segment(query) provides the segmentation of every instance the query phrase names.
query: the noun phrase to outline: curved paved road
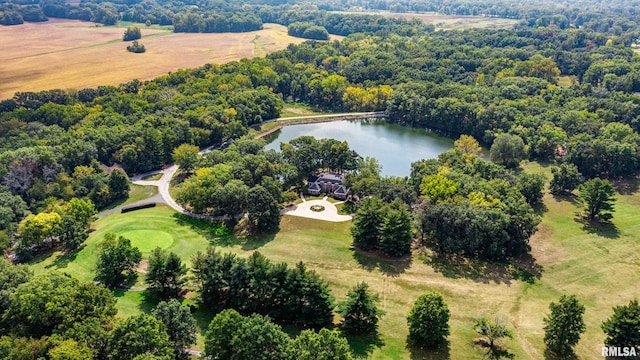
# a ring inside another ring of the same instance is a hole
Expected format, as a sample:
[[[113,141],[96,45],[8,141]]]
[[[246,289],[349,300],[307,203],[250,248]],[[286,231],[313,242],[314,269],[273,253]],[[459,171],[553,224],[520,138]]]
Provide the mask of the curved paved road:
[[[166,204],[178,212],[191,217],[208,220],[229,220],[230,216],[211,216],[196,214],[185,209],[176,202],[171,196],[169,192],[170,184],[173,177],[179,168],[178,164],[174,164],[162,170],[158,170],[142,174],[135,176],[130,179],[133,184],[145,186],[158,186],[159,194],[147,199],[126,206],[134,206],[140,204],[151,202],[160,202]],[[342,215],[338,215],[336,210],[334,216],[313,216],[322,214],[300,209],[301,214],[297,214],[295,207],[282,210],[282,214],[288,214],[313,218],[330,221],[346,221],[351,220],[352,216]],[[331,114],[278,118],[265,121],[263,123],[286,120],[298,119],[305,119],[328,118],[344,116],[380,115],[380,112],[358,112],[352,113]],[[105,216],[121,210],[123,206],[98,213],[99,217]],[[143,178],[160,173],[164,175],[158,180],[153,181],[143,180]],[[214,147],[209,147],[200,151],[200,155],[211,151]],[[240,218],[245,216],[245,214],[238,214],[235,218]]]

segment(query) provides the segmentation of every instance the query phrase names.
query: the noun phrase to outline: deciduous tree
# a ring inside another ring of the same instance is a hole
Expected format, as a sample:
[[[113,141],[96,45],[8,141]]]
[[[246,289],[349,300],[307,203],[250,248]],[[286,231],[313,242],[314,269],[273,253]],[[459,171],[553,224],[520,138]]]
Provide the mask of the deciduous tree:
[[[352,360],[353,358],[349,344],[344,336],[343,336],[336,330],[331,330],[324,328],[317,332],[310,330],[304,330],[292,341],[289,349],[290,359],[303,360]]]
[[[518,166],[521,160],[525,159],[525,144],[520,136],[508,134],[501,134],[496,137],[490,150],[490,155],[492,160],[509,168],[513,168]]]
[[[621,347],[636,347],[636,353],[640,353],[640,328],[640,303],[636,300],[631,300],[628,305],[613,307],[614,314],[602,324],[602,328],[606,336],[605,343],[606,346]]]
[[[447,305],[441,295],[435,292],[429,292],[420,296],[416,301],[407,318],[409,329],[409,340],[413,343],[421,347],[433,348],[445,343],[449,333],[449,323],[450,313]]]
[[[178,300],[173,299],[167,302],[160,302],[153,311],[152,315],[162,322],[165,326],[170,340],[174,345],[174,352],[177,359],[188,359],[189,356],[186,350],[190,345],[196,343],[196,336],[197,324],[188,307],[182,306]]]
[[[577,299],[575,295],[562,295],[557,303],[552,302],[549,307],[550,309],[550,314],[544,318],[545,328],[544,326],[545,334],[544,341],[547,349],[556,354],[562,356],[573,354],[573,347],[579,342],[581,335],[586,329],[583,319],[585,308]]]
[[[111,358],[118,359],[133,359],[137,356],[147,353],[164,358],[169,359],[174,357],[173,348],[173,344],[169,338],[164,324],[159,320],[148,314],[142,314],[125,319],[116,325],[110,334],[108,347]]]
[[[598,218],[602,220],[607,221],[611,219],[613,215],[610,213],[614,210],[615,194],[615,190],[611,183],[606,180],[595,178],[585,182],[579,187],[580,192],[578,199],[584,210],[588,219],[592,221]]]
[[[494,321],[483,317],[476,320],[474,324],[474,328],[477,333],[485,339],[488,350],[487,356],[493,359],[498,359],[500,355],[498,344],[495,342],[504,338],[512,338],[513,334],[511,330],[509,330],[501,319],[496,317]]]
[[[112,233],[107,233],[98,248],[98,257],[96,267],[96,280],[110,287],[118,286],[124,283],[132,280],[137,276],[135,268],[142,259],[142,255],[139,249],[132,246],[130,240],[121,236],[116,238],[116,235]]]
[[[172,156],[174,161],[184,172],[189,173],[194,169],[198,161],[199,155],[199,151],[198,147],[190,144],[183,144],[174,149]]]

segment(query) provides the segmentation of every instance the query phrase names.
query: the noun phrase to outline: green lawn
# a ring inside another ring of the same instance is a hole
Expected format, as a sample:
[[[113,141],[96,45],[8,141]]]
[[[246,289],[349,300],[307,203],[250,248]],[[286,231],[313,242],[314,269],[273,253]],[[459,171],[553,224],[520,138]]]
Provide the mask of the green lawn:
[[[322,111],[307,104],[301,103],[285,103],[283,108],[280,113],[280,117],[284,118],[289,117],[296,117],[308,115],[315,115],[330,114],[331,112]]]
[[[290,216],[283,217],[280,230],[275,236],[259,237],[237,237],[219,225],[214,226],[178,215],[164,207],[111,215],[99,220],[85,248],[72,259],[55,255],[37,260],[31,267],[37,272],[55,269],[66,271],[84,280],[92,280],[96,243],[108,231],[142,233],[149,241],[165,239],[165,235],[153,237],[153,232],[170,234],[172,241],[171,246],[162,240],[167,249],[176,252],[187,262],[192,254],[211,244],[246,257],[256,249],[275,262],[284,261],[292,265],[301,260],[327,280],[334,296],[340,300],[358,281],[366,281],[381,297],[380,307],[386,312],[380,323],[380,336],[376,338],[351,338],[350,343],[358,356],[375,359],[482,359],[484,354],[474,343],[477,339],[472,329],[474,317],[498,315],[506,319],[516,336],[504,343],[516,359],[544,359],[543,318],[548,311],[549,302],[556,301],[562,293],[575,294],[586,307],[585,319],[587,330],[576,350],[580,359],[601,359],[600,352],[604,337],[599,325],[612,314],[612,306],[625,304],[638,295],[637,285],[640,281],[640,212],[636,210],[640,204],[640,196],[634,183],[619,184],[626,194],[620,196],[611,226],[590,227],[580,222],[572,199],[557,199],[547,193],[544,199],[545,205],[538,210],[544,218],[538,232],[532,239],[532,257],[510,266],[471,262],[446,263],[432,259],[427,252],[417,251],[411,259],[392,260],[373,255],[356,252],[351,248],[350,223],[331,223]],[[406,317],[415,299],[429,289],[442,293],[451,311],[451,331],[449,347],[438,352],[423,353],[407,348],[405,340],[407,335]],[[155,303],[142,292],[117,292],[119,316],[128,316],[151,309]],[[549,168],[535,163],[525,163],[524,171],[549,173]],[[198,319],[203,335],[211,314],[199,311]],[[202,348],[202,335],[197,346]]]
[[[133,184],[130,184],[130,190],[128,198],[123,200],[119,200],[111,204],[103,210],[113,209],[113,208],[126,205],[140,201],[154,196],[158,194],[158,188],[155,186],[145,186]]]

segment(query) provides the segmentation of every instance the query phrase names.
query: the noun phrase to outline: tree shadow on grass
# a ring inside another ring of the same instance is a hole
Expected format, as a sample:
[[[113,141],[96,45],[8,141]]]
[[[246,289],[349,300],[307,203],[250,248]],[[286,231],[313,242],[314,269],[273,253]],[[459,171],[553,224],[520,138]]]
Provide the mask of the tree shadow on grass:
[[[158,298],[147,291],[141,291],[141,297],[142,301],[137,304],[138,308],[143,312],[148,314],[156,307],[159,302]],[[113,293],[114,297],[119,298],[123,297],[128,292],[133,290],[124,289],[120,288],[111,289]]]
[[[193,218],[183,214],[176,213],[173,216],[177,224],[181,226],[189,226],[192,230],[205,238],[211,245],[223,247],[237,246],[241,246],[243,250],[256,250],[274,239],[275,233],[251,235],[237,235],[233,230],[237,222],[233,220],[229,221],[210,221]]]
[[[476,282],[488,284],[493,282],[498,284],[502,283],[510,285],[514,279],[512,267],[508,264],[498,263],[491,263],[479,260],[466,258],[462,256],[456,255],[443,256],[439,255],[424,262],[431,265],[435,271],[440,273],[446,277],[456,279],[461,278],[470,279]]]
[[[52,269],[50,268],[60,269],[67,268],[70,263],[74,261],[75,261],[76,258],[78,253],[84,245],[76,251],[72,253],[64,253],[57,255],[56,256],[52,263],[45,266],[46,269]]]
[[[533,211],[534,209],[535,214],[541,216],[545,214],[548,210],[548,208],[544,202],[540,201],[532,206]]]
[[[216,314],[203,306],[204,305],[198,304],[200,305],[189,306],[192,310],[192,314],[195,318],[200,335],[204,336],[206,334],[209,325],[215,315]]]
[[[515,359],[515,354],[511,353],[504,347],[500,345],[494,343],[493,349],[491,348],[489,343],[484,339],[477,339],[474,343],[485,351],[485,355],[484,357],[492,360],[507,359]]]
[[[384,340],[383,342],[378,333],[374,334],[366,335],[346,335],[347,340],[353,353],[356,358],[369,358],[372,352],[377,348],[384,346]]]
[[[640,179],[635,177],[630,179],[625,179],[613,181],[612,184],[616,190],[616,192],[622,195],[631,195],[637,192],[640,187]]]
[[[572,352],[572,353],[564,355],[558,355],[554,353],[547,349],[545,349],[544,354],[545,360],[577,360],[579,359],[576,354]]]
[[[575,194],[571,193],[566,193],[562,194],[552,194],[553,198],[557,201],[566,201],[571,203],[572,205],[577,206],[578,204],[577,197]]]
[[[411,360],[450,360],[450,346],[449,342],[445,343],[434,349],[428,349],[422,348],[411,342],[412,341],[407,340],[406,347],[409,351]]]
[[[396,277],[405,272],[411,265],[412,257],[409,255],[399,258],[389,258],[375,252],[367,252],[353,247],[354,252],[353,256],[354,258],[362,268],[368,271],[372,271],[377,268],[387,276]]]
[[[601,237],[612,239],[616,239],[620,237],[620,232],[616,225],[611,222],[607,219],[599,221],[597,220],[590,220],[580,214],[576,214],[573,220],[583,225],[582,226],[582,230],[590,234],[595,234]]]
[[[527,253],[513,260],[514,269],[512,275],[515,280],[520,280],[530,284],[534,283],[541,278],[544,271],[544,267],[537,263],[536,259],[529,253]]]

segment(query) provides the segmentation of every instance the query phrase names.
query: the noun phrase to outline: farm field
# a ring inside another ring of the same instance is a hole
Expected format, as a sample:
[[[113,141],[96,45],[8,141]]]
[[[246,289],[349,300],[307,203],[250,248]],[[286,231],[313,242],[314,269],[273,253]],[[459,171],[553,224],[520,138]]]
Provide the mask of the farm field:
[[[502,18],[496,18],[477,16],[448,15],[431,12],[425,13],[401,13],[382,11],[374,11],[370,12],[363,12],[363,14],[373,14],[393,18],[401,18],[405,19],[418,18],[427,24],[433,24],[437,29],[448,30],[461,30],[471,28],[496,29],[509,29],[519,22],[519,20]]]
[[[304,39],[288,36],[286,26],[266,23],[263,30],[243,33],[220,33],[214,34],[174,33],[166,28],[140,26],[143,37],[140,41],[148,51],[142,54],[136,54],[126,51],[126,43],[121,40],[125,27],[109,26],[97,26],[92,23],[73,20],[52,19],[42,23],[27,23],[17,26],[0,26],[0,43],[3,47],[0,56],[0,99],[10,98],[16,91],[36,91],[59,88],[76,88],[95,87],[99,85],[117,85],[134,79],[147,80],[181,68],[193,68],[209,63],[221,63],[264,55],[284,48],[291,43],[302,43]]]
[[[222,251],[247,256],[257,250],[275,262],[284,261],[291,265],[303,261],[328,281],[333,295],[339,300],[359,281],[366,281],[381,297],[380,307],[386,312],[380,323],[380,337],[376,339],[351,338],[350,343],[358,356],[376,359],[403,359],[414,358],[443,359],[482,359],[484,354],[474,342],[478,339],[472,329],[473,318],[480,316],[501,316],[515,332],[515,338],[504,343],[515,358],[544,359],[543,318],[551,301],[556,301],[562,293],[575,294],[586,307],[585,319],[587,330],[575,351],[581,359],[599,359],[604,336],[599,325],[611,315],[613,306],[625,304],[638,295],[636,283],[640,282],[640,213],[634,211],[640,203],[640,195],[635,183],[617,184],[620,192],[612,225],[596,228],[586,226],[577,220],[574,199],[559,199],[547,194],[540,212],[544,219],[532,241],[532,258],[509,266],[472,262],[445,263],[431,258],[427,252],[415,251],[412,259],[390,260],[354,251],[351,247],[350,223],[330,223],[289,216],[283,217],[280,232],[270,237],[236,237],[218,225],[214,226],[178,215],[164,206],[122,214],[114,214],[98,220],[86,245],[75,257],[69,258],[54,254],[38,260],[30,265],[36,273],[52,270],[66,271],[82,280],[92,280],[96,245],[107,231],[128,236],[145,248],[143,258],[148,257],[148,251],[157,245],[178,253],[187,264],[194,253],[212,244]],[[407,348],[405,341],[408,332],[405,319],[415,299],[430,289],[443,294],[451,312],[451,332],[449,348],[437,353],[422,353]],[[117,290],[119,316],[128,316],[152,309],[153,301],[146,297],[144,292]],[[202,348],[204,331],[211,314],[197,312],[202,329],[196,348]],[[548,167],[529,162],[524,171],[549,173]],[[136,286],[144,286],[141,275]]]

